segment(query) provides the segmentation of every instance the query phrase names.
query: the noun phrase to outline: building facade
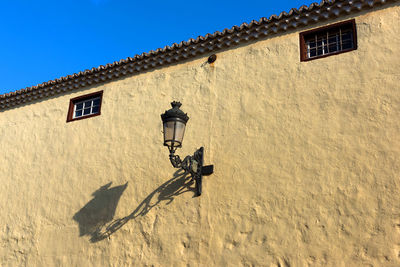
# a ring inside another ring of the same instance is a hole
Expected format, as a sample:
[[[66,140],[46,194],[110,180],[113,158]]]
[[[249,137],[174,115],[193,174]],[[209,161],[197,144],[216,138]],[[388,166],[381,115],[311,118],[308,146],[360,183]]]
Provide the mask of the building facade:
[[[0,192],[0,266],[400,266],[400,85],[400,9],[398,1],[355,1],[325,1],[265,19],[147,53],[12,93],[0,96]],[[182,171],[172,167],[168,158],[168,150],[164,147],[160,114],[167,110],[172,100],[179,100],[189,116],[182,148],[176,151],[182,156],[189,155],[202,145],[205,150],[205,164],[214,164],[214,174],[203,178],[203,194],[197,198],[190,177]],[[209,57],[216,54],[214,63]]]

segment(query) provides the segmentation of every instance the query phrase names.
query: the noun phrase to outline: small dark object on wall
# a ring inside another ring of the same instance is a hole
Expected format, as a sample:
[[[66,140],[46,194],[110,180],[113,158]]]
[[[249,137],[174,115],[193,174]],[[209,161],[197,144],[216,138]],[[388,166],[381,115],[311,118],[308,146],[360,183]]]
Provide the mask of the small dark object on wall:
[[[209,55],[208,62],[210,64],[215,62],[217,57],[216,54],[214,54],[210,56]]]

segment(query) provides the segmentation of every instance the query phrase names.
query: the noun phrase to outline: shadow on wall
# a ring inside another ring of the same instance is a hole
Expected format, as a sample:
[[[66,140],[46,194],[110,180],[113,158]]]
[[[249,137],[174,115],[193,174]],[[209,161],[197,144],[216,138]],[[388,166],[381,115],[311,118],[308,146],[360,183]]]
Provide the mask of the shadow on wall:
[[[99,189],[92,194],[95,197],[91,200],[80,210],[73,216],[73,219],[78,222],[79,226],[80,236],[89,235],[95,235],[104,225],[112,220],[115,214],[116,208],[120,198],[122,194],[126,188],[128,184],[118,186],[110,188],[111,182],[99,188]]]
[[[117,219],[113,219],[118,202],[123,192],[126,188],[127,184],[107,189],[111,184],[110,183],[102,187],[93,194],[95,197],[74,215],[73,219],[78,222],[80,231],[80,236],[87,235],[91,236],[90,241],[94,243],[102,240],[108,237],[119,229],[129,221],[139,216],[144,216],[154,207],[166,200],[166,204],[170,204],[176,196],[191,191],[196,195],[195,190],[193,181],[190,175],[182,170],[178,170],[174,174],[173,178],[164,183],[151,193],[128,215],[122,218]]]

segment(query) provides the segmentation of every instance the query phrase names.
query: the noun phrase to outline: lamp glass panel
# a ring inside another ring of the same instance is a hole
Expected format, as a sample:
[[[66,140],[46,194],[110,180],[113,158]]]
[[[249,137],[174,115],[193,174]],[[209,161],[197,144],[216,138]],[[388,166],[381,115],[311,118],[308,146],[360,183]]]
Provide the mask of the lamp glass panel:
[[[185,124],[182,122],[178,121],[176,122],[175,131],[175,141],[179,142],[179,144],[182,144],[183,139],[185,130]]]
[[[163,124],[164,128],[164,143],[165,143],[170,146],[171,145],[171,141],[173,141],[175,124],[175,121],[168,121]]]

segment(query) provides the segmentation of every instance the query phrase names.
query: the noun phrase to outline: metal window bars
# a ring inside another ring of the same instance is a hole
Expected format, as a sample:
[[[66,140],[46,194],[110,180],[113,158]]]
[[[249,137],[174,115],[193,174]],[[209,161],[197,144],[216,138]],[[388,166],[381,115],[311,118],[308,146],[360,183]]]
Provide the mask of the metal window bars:
[[[338,30],[322,32],[317,33],[311,36],[309,36],[305,39],[307,50],[307,58],[309,58],[335,53],[346,50],[354,48],[353,34],[352,29],[348,28],[343,29],[339,28]]]

